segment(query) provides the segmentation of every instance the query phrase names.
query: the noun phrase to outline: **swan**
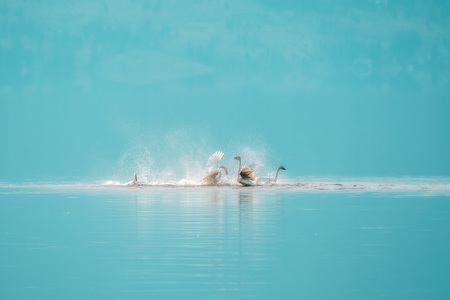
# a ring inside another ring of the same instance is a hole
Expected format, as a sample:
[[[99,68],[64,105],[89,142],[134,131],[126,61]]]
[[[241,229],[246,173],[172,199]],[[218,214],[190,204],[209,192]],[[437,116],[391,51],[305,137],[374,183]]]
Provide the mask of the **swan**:
[[[220,151],[216,151],[208,160],[203,174],[202,183],[203,183],[207,185],[217,185],[219,182],[222,176],[221,169],[223,169],[226,175],[228,175],[228,171],[226,167],[224,166],[219,166],[220,161],[224,154],[224,153]]]
[[[279,166],[276,171],[274,179],[263,177],[259,177],[256,179],[256,183],[259,184],[271,184],[276,183],[278,176],[279,171],[282,170],[286,170],[283,166]]]
[[[141,185],[138,182],[137,176],[135,172],[134,174],[133,181],[128,182],[124,185],[127,186],[136,186]]]
[[[237,160],[238,160],[239,163],[237,175],[237,182],[242,185],[245,186],[254,186],[255,174],[255,170],[257,166],[257,163],[253,163],[253,164],[249,166],[245,166],[241,169],[241,156],[237,156],[233,158]]]

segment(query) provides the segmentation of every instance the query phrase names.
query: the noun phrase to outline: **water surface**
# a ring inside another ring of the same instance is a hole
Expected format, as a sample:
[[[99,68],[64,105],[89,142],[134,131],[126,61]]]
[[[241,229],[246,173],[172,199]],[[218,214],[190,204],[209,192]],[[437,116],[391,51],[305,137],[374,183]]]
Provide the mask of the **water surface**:
[[[129,299],[198,298],[343,299],[444,299],[449,297],[450,244],[448,238],[450,226],[450,201],[448,185],[439,184],[408,188],[351,189],[349,185],[338,183],[310,183],[299,185],[245,188],[235,186],[213,187],[189,186],[149,186],[131,187],[100,185],[2,185],[0,189],[0,299]],[[368,186],[358,182],[357,187]]]

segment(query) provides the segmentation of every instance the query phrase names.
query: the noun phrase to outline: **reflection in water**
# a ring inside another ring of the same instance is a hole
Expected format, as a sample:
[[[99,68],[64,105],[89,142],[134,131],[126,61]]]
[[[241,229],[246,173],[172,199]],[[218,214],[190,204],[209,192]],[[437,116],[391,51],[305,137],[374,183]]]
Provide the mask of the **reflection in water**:
[[[253,191],[249,188],[248,188],[244,190],[239,190],[239,204],[244,204],[253,202]]]
[[[450,248],[447,237],[450,229],[450,200],[445,196],[424,197],[418,193],[411,197],[376,193],[301,193],[275,189],[221,187],[211,188],[163,188],[90,190],[79,192],[44,193],[40,190],[0,194],[0,245],[2,252],[0,259],[0,298],[11,299],[49,298],[68,299],[100,298],[143,299],[227,298],[313,299],[408,298],[412,295],[419,299],[447,299],[450,295],[443,279],[449,276],[450,262],[447,258]]]
[[[137,218],[135,252],[135,263],[131,274],[140,269],[140,278],[135,279],[147,288],[170,291],[174,282],[187,285],[199,283],[216,286],[224,295],[253,290],[252,286],[265,283],[259,276],[270,258],[265,252],[264,236],[271,232],[261,224],[269,214],[263,209],[264,202],[259,202],[254,192],[250,189],[239,189],[236,195],[233,191],[222,189],[208,189],[200,191],[177,193],[137,193]],[[278,212],[272,210],[268,213],[272,216]]]
[[[223,196],[223,192],[221,189],[217,189],[213,188],[211,189],[210,189],[206,192],[207,196],[207,200],[208,199],[210,203],[218,205],[222,205]]]

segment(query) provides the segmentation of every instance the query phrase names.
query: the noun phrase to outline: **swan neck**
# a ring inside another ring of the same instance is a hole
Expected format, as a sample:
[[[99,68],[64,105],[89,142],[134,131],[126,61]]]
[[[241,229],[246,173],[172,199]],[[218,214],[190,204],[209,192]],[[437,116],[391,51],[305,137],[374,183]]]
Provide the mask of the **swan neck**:
[[[278,167],[276,171],[275,177],[273,181],[274,182],[278,181],[277,180],[278,174],[279,173],[280,167]]]
[[[241,160],[239,159],[238,161],[239,165],[238,166],[237,177],[236,178],[239,183],[239,176],[241,168]]]
[[[228,169],[224,166],[220,166],[219,169],[223,169],[224,170],[226,175],[228,175]]]

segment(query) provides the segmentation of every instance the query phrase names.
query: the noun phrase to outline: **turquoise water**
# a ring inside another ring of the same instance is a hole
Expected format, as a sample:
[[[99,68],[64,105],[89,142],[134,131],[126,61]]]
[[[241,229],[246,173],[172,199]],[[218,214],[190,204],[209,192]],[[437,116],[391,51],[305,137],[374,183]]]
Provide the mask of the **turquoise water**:
[[[448,237],[450,226],[450,188],[447,184],[395,183],[381,182],[333,183],[321,182],[245,188],[234,186],[209,187],[197,186],[154,186],[126,187],[118,185],[52,184],[0,185],[0,299],[188,299],[214,298],[325,299],[445,299],[449,297],[450,244]]]
[[[315,1],[268,0],[188,1],[160,0],[138,1],[31,1],[1,0],[0,13],[0,299],[199,299],[203,298],[338,299],[450,299],[449,275],[450,117],[450,1],[430,0],[398,1],[377,0]],[[259,161],[256,177],[273,177],[278,165],[287,168],[280,173],[281,185],[244,188],[236,187],[237,155],[246,165]],[[231,173],[218,187],[198,186],[209,157],[218,150],[225,153],[221,162]],[[131,187],[123,183],[132,179],[135,172],[143,185]]]

